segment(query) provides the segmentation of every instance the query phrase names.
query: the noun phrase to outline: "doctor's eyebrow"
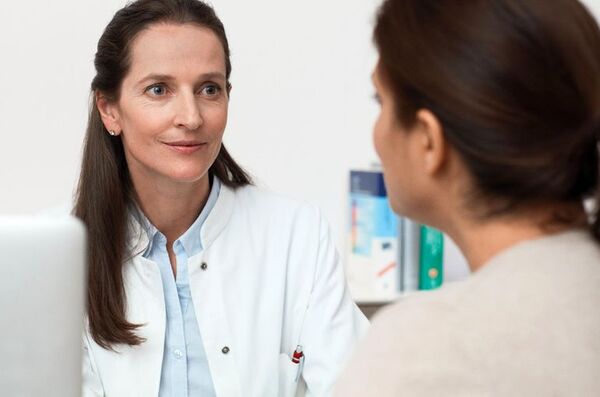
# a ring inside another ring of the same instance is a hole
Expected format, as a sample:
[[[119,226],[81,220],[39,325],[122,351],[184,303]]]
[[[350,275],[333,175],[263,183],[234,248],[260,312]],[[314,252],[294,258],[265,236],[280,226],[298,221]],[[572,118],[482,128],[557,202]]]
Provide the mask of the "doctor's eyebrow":
[[[168,74],[160,74],[152,73],[147,75],[140,80],[139,79],[138,85],[141,85],[150,81],[155,81],[168,82],[175,81],[176,78]],[[226,79],[224,74],[220,72],[207,72],[209,73],[204,73],[198,76],[198,81],[215,80],[220,80],[225,81]]]

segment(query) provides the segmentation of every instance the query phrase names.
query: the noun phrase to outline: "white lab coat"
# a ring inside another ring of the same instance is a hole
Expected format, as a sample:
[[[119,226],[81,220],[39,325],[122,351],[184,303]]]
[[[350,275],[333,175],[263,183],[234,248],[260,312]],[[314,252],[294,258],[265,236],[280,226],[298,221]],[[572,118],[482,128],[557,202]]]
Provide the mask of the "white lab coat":
[[[365,333],[368,323],[349,295],[343,271],[326,222],[316,208],[250,186],[234,190],[222,185],[218,200],[203,226],[201,236],[204,252],[189,259],[189,277],[194,305],[217,397],[283,397],[296,395],[297,389],[305,389],[306,396],[317,397],[330,395],[334,383],[358,338]],[[87,331],[84,336],[84,355],[83,372],[84,396],[131,397],[149,397],[158,395],[164,346],[165,310],[162,285],[158,265],[137,254],[125,264],[123,272],[127,298],[127,317],[130,322],[144,325],[136,333],[147,340],[141,346],[115,345],[116,352],[103,349],[95,343]],[[132,245],[135,252],[141,252],[149,243],[139,224],[132,220]],[[302,345],[306,357],[300,379],[295,381],[301,367],[290,360],[297,345]]]

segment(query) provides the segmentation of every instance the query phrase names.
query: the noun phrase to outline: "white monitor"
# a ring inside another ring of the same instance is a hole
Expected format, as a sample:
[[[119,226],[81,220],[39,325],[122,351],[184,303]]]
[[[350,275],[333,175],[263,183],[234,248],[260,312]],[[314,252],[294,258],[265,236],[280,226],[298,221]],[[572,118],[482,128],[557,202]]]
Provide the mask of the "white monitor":
[[[86,234],[83,224],[74,218],[66,216],[59,217],[0,216],[0,395],[15,397],[43,396],[70,397],[81,396],[81,360],[86,254]]]

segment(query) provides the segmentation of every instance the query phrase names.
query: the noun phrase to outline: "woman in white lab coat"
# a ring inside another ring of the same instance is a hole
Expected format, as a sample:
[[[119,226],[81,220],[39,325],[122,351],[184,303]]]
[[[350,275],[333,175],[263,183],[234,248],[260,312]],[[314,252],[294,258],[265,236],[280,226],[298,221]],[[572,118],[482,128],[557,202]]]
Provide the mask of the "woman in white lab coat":
[[[75,212],[87,225],[89,233],[89,262],[87,318],[84,339],[83,387],[85,396],[292,396],[304,388],[309,396],[327,396],[352,347],[366,326],[366,321],[349,296],[344,277],[326,222],[316,208],[255,188],[246,173],[230,157],[221,142],[227,119],[230,66],[228,45],[223,26],[210,7],[197,0],[139,0],[118,11],[100,39],[95,59],[96,75],[92,83],[92,101]]]

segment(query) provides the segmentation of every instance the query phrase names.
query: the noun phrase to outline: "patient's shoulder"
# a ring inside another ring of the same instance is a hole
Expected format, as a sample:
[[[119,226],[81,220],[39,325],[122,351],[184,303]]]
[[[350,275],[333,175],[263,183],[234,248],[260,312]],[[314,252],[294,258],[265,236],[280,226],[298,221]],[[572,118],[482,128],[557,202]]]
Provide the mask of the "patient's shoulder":
[[[438,291],[419,292],[405,297],[381,310],[374,318],[368,335],[359,346],[336,391],[348,396],[371,395],[386,396],[401,395],[407,392],[411,395],[436,395],[448,393],[444,388],[450,384],[460,383],[471,376],[474,370],[467,341],[468,337],[463,334],[465,327],[460,302],[463,296],[464,285],[455,285]],[[464,392],[477,394],[479,384],[466,382]]]

